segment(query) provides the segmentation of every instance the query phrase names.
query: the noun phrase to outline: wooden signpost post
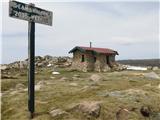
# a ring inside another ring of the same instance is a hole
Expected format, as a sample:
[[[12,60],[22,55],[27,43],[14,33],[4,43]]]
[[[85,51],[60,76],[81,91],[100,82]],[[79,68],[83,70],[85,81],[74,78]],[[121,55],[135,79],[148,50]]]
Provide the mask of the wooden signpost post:
[[[52,16],[53,16],[51,11],[47,11],[43,9],[37,7],[36,8],[34,4],[27,4],[16,1],[10,1],[9,4],[9,16],[15,18],[28,21],[28,62],[29,66],[28,75],[28,108],[30,113],[30,117],[33,118],[35,110],[35,92],[34,88],[35,80],[35,74],[34,76],[35,70],[34,66],[35,46],[35,23],[38,23],[52,26]]]

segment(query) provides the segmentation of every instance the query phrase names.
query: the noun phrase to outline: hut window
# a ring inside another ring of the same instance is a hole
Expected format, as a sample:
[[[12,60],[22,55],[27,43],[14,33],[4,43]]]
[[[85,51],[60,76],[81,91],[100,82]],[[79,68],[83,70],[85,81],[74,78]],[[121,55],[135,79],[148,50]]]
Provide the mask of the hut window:
[[[96,62],[96,57],[94,57],[94,62]]]
[[[84,62],[85,60],[84,55],[82,55],[81,62]]]

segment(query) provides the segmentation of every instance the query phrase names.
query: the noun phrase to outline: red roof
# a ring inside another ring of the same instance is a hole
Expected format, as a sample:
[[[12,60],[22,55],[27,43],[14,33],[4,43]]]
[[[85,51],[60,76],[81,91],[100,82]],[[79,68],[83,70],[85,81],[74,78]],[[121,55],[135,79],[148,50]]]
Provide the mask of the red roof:
[[[76,46],[76,47],[72,49],[69,53],[70,53],[76,50],[77,49],[81,49],[85,51],[92,51],[97,53],[108,54],[117,54],[118,56],[118,52],[111,49],[106,48],[102,48],[88,47],[80,46]]]

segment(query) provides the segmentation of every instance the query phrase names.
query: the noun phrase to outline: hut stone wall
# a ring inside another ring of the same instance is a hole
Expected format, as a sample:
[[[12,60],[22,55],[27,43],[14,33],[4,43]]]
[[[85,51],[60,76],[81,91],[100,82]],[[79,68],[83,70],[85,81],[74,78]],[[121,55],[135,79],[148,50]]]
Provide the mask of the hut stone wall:
[[[83,52],[76,50],[75,52],[74,50],[73,57],[72,68],[77,70],[86,72],[89,71],[96,71],[101,72],[101,71],[105,72],[111,69],[109,65],[107,63],[106,55],[102,54],[95,54],[95,56],[92,52],[88,51],[83,53]],[[109,62],[113,63],[114,61],[115,63],[115,55],[110,55],[109,58]],[[84,62],[80,61],[82,60],[82,55],[84,55]],[[96,62],[95,60],[96,58]]]

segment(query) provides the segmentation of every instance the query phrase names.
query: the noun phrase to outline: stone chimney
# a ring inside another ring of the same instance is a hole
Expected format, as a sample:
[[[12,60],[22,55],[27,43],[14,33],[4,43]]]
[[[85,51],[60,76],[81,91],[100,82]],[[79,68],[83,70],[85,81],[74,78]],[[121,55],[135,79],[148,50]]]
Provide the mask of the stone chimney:
[[[92,46],[92,42],[90,42],[90,49]]]

